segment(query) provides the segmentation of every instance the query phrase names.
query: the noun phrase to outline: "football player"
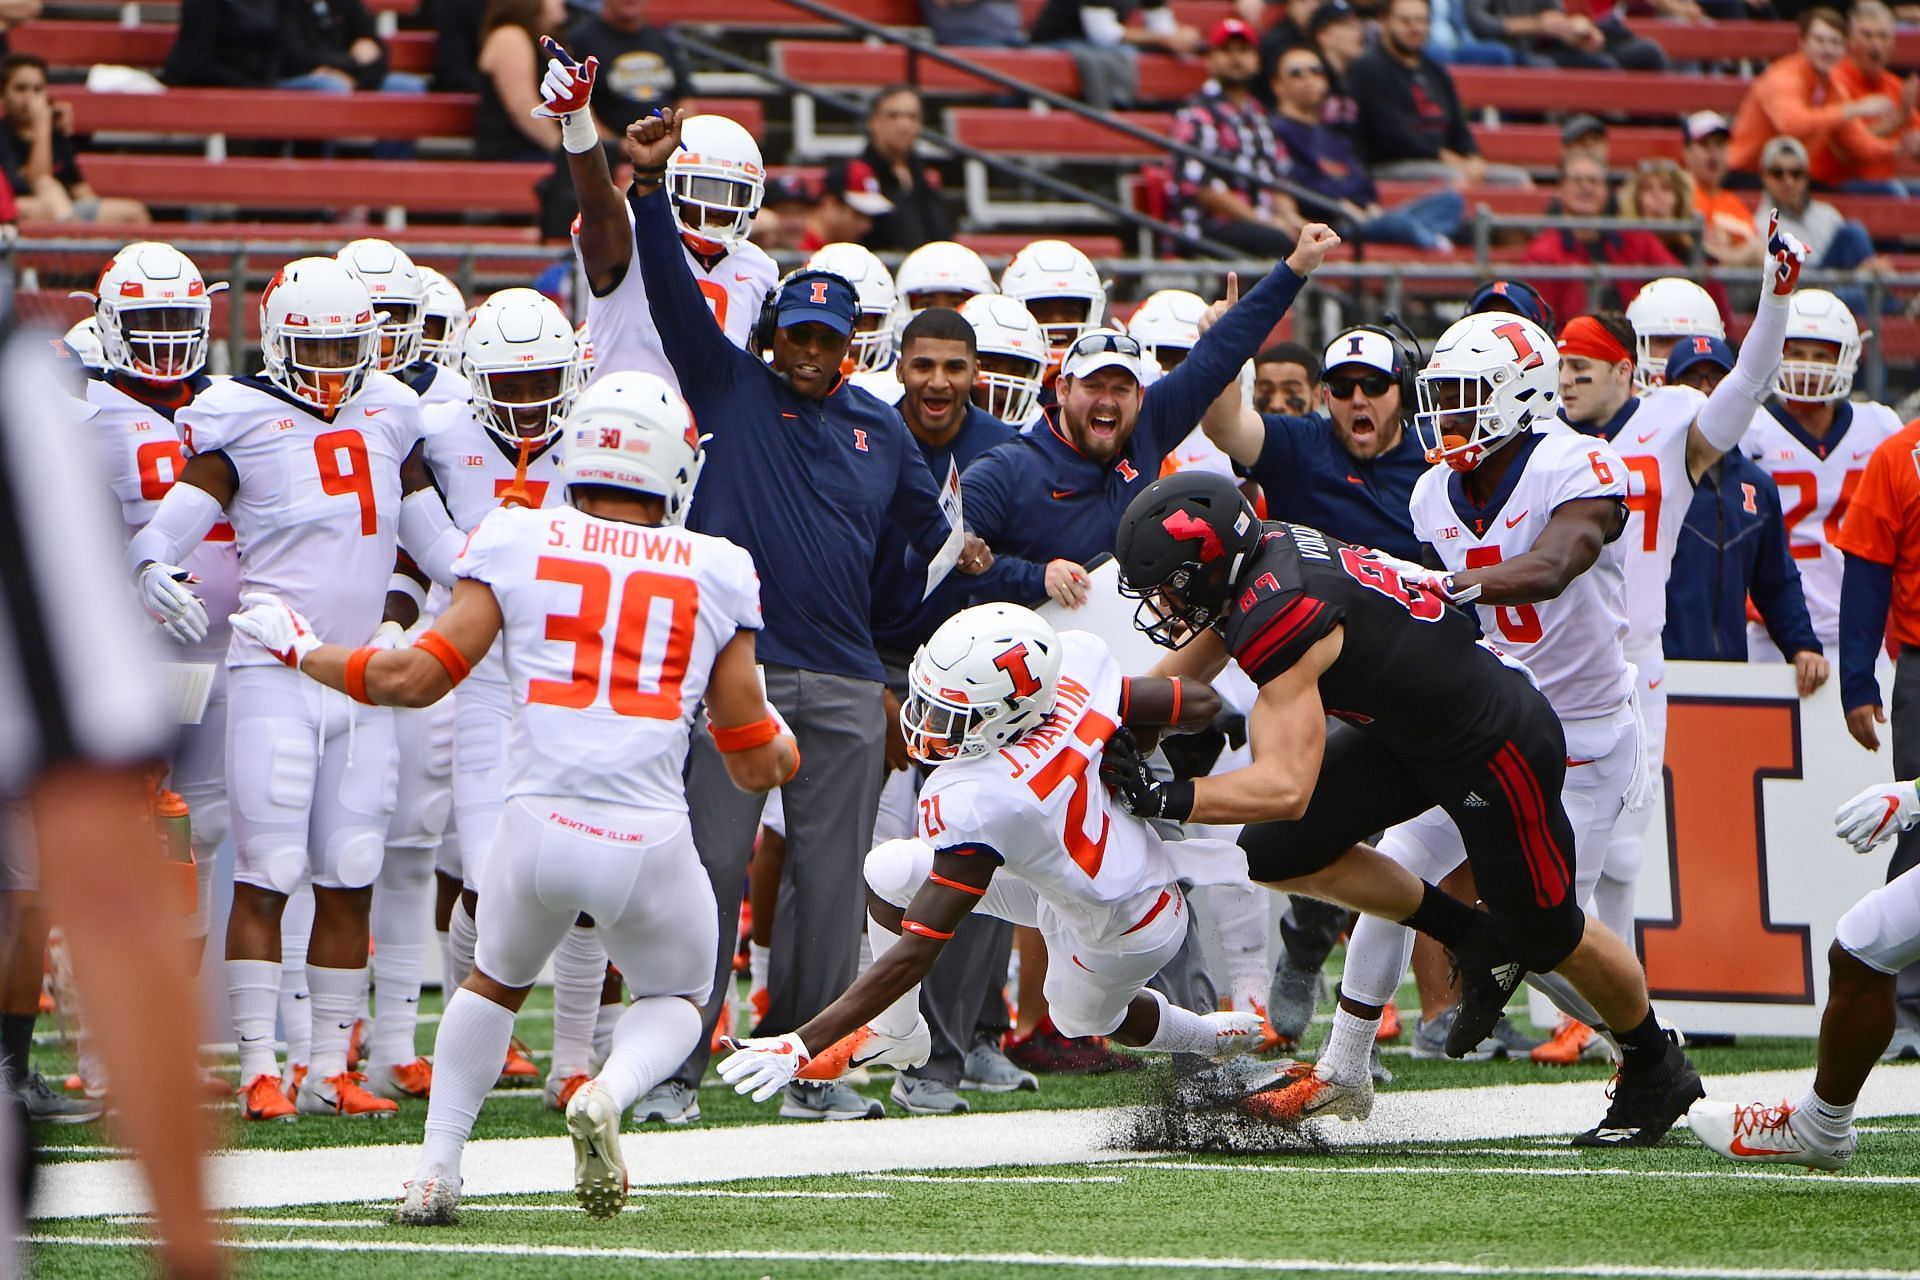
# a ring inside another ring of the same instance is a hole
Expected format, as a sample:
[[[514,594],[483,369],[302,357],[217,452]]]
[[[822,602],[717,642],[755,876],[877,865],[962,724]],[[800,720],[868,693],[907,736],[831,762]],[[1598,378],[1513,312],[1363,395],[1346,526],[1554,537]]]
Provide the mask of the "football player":
[[[426,351],[425,336],[430,282],[404,251],[387,241],[369,238],[349,242],[335,256],[365,286],[382,316],[376,368],[397,378],[416,392],[423,407],[444,402],[465,403],[471,392],[458,372]],[[442,328],[442,343],[448,330]]]
[[[971,249],[956,242],[943,240],[926,243],[906,255],[894,277],[901,311],[895,322],[896,331],[903,330],[905,323],[921,311],[931,307],[961,308],[969,298],[983,294],[996,294],[998,289],[984,261]]]
[[[451,369],[458,369],[462,349],[462,339],[467,321],[468,307],[458,288],[443,274],[433,267],[416,264],[426,287],[426,299],[423,309],[422,352],[425,357]]]
[[[1568,756],[1560,720],[1518,663],[1481,642],[1477,622],[1456,606],[1476,600],[1508,607],[1537,590],[1528,567],[1494,565],[1450,575],[1384,559],[1302,525],[1260,521],[1231,481],[1202,472],[1183,472],[1157,481],[1132,502],[1118,529],[1121,591],[1142,601],[1135,623],[1158,643],[1177,649],[1153,674],[1208,680],[1232,659],[1261,687],[1248,724],[1252,764],[1214,777],[1162,783],[1136,758],[1108,749],[1103,769],[1136,815],[1211,823],[1240,821],[1252,879],[1418,928],[1454,952],[1463,992],[1445,1050],[1459,1057],[1484,1040],[1525,972],[1560,972],[1617,1032],[1625,1060],[1602,1123],[1575,1140],[1583,1145],[1651,1145],[1702,1094],[1698,1074],[1656,1022],[1637,960],[1624,944],[1584,914],[1574,892],[1572,828],[1559,802]],[[1414,819],[1437,805],[1453,818],[1490,916],[1448,896],[1362,842],[1372,832]],[[1440,419],[1445,447],[1467,442],[1497,399],[1517,430],[1550,418],[1554,401],[1542,382],[1531,380],[1491,387],[1484,408],[1457,409]],[[1364,1062],[1374,1026],[1357,1016],[1336,1021],[1328,1054]],[[1256,1113],[1285,1094],[1249,1098]]]
[[[545,508],[563,503],[559,441],[564,418],[581,390],[576,333],[556,304],[534,290],[519,287],[494,294],[477,309],[463,336],[462,371],[474,394],[471,404],[434,405],[423,414],[424,447],[405,469],[400,537],[403,546],[442,593],[455,585],[455,561],[466,540],[489,512],[501,507]],[[438,871],[458,881],[460,896],[450,919],[449,983],[458,984],[472,967],[479,884],[505,802],[511,703],[508,682],[498,655],[491,655],[477,666],[451,703],[454,711],[452,801],[457,857],[442,857]],[[590,925],[570,929],[555,958],[555,1044],[547,1085],[547,1101],[558,1110],[585,1079],[606,964],[605,952]],[[531,1083],[532,1064],[522,1049],[514,1045],[502,1073],[503,1083]]]
[[[386,627],[401,494],[400,465],[420,436],[418,396],[375,368],[379,317],[365,286],[332,258],[304,258],[286,265],[269,284],[260,303],[265,374],[217,382],[175,414],[187,465],[128,550],[146,605],[176,637],[199,642],[210,624],[182,560],[225,516],[237,533],[242,591],[272,591],[302,611],[325,634],[395,644],[399,626]],[[225,757],[238,867],[226,949],[228,990],[241,1057],[241,1115],[250,1120],[291,1120],[296,1114],[276,1072],[273,1033],[280,984],[281,918],[289,894],[311,879],[317,912],[306,970],[312,1005],[312,1072],[298,1094],[298,1111],[356,1116],[391,1115],[396,1103],[368,1094],[347,1064],[348,1042],[366,982],[370,889],[379,872],[392,808],[393,726],[390,713],[327,695],[297,679],[255,640],[236,632],[227,651],[230,709]]]
[[[917,839],[883,842],[866,859],[873,965],[834,1004],[790,1034],[739,1041],[719,1072],[739,1092],[764,1102],[796,1078],[829,1078],[861,1065],[917,1066],[927,1058],[930,1034],[918,1006],[918,986],[963,918],[974,910],[1041,930],[1050,957],[1045,988],[1055,1025],[1067,1036],[1104,1036],[1151,1051],[1214,1055],[1236,1054],[1258,1044],[1259,1018],[1239,1012],[1197,1014],[1178,1008],[1145,985],[1179,949],[1186,935],[1186,906],[1180,882],[1206,884],[1242,878],[1234,846],[1216,840],[1165,842],[1151,825],[1119,810],[1099,780],[1102,749],[1123,725],[1194,730],[1208,723],[1221,705],[1209,687],[1191,682],[1124,677],[1103,641],[1087,632],[1060,633],[1030,609],[989,603],[964,610],[943,624],[915,655],[900,719],[910,756],[934,769],[919,797]]]
[[[1685,338],[1701,336],[1726,340],[1724,323],[1712,296],[1694,282],[1678,277],[1662,277],[1643,286],[1626,308],[1626,318],[1635,333],[1634,393],[1641,394],[1663,385],[1667,360],[1675,345]]]
[[[1051,367],[1058,369],[1069,347],[1083,334],[1102,326],[1107,307],[1107,290],[1092,262],[1076,247],[1062,240],[1044,239],[1029,243],[1014,256],[1000,278],[999,293],[1021,301],[1042,327],[1049,341]]]
[[[973,404],[991,416],[1025,431],[1045,420],[1040,400],[1048,368],[1047,340],[1038,323],[1019,301],[994,294],[979,294],[965,299],[958,312],[969,321],[975,332],[978,368],[971,396]]]
[[[1738,1104],[1708,1099],[1695,1103],[1688,1117],[1693,1132],[1715,1152],[1741,1163],[1795,1163],[1814,1169],[1837,1170],[1849,1163],[1857,1145],[1853,1116],[1858,1094],[1895,1030],[1896,974],[1920,959],[1920,870],[1914,868],[1867,894],[1840,918],[1829,954],[1829,993],[1819,1034],[1817,1074],[1810,1089],[1796,1102]],[[1920,780],[1871,786],[1840,807],[1835,816],[1835,834],[1865,855],[1881,842],[1920,823]]]
[[[413,646],[391,651],[328,645],[289,603],[260,593],[234,626],[283,662],[361,704],[427,706],[439,700],[487,658],[497,637],[514,712],[499,831],[484,868],[475,967],[447,1005],[435,1044],[436,1078],[417,1175],[407,1184],[397,1219],[409,1225],[451,1224],[458,1212],[461,1152],[509,1041],[515,1015],[547,959],[582,911],[589,912],[637,996],[615,1029],[612,1052],[598,1076],[575,1089],[566,1110],[579,1202],[594,1217],[620,1213],[628,1194],[619,1134],[622,1112],[695,1047],[717,944],[715,898],[691,837],[682,777],[693,709],[703,700],[736,785],[761,792],[791,776],[799,764],[797,747],[767,704],[755,671],[754,635],[761,623],[757,578],[749,555],[732,543],[677,527],[702,462],[691,416],[679,395],[653,374],[621,373],[602,378],[567,418],[559,483],[567,505],[499,508],[486,515],[454,562],[453,601]]]
[[[638,370],[658,374],[677,390],[678,380],[663,352],[646,299],[644,282],[635,251],[635,229],[626,194],[614,185],[589,104],[598,68],[597,57],[577,63],[551,38],[540,41],[549,58],[542,87],[543,103],[533,113],[558,120],[580,211],[573,228],[575,250],[589,287],[586,322],[592,329],[596,380],[617,371]],[[765,171],[758,145],[740,124],[718,115],[698,115],[682,121],[681,145],[653,181],[664,179],[691,271],[720,328],[734,345],[744,349],[765,298],[780,277],[776,265],[747,235],[765,192]]]
[[[1805,248],[1775,227],[1769,234],[1760,303],[1733,370],[1709,397],[1687,387],[1662,386],[1636,397],[1632,389],[1636,333],[1618,316],[1595,317],[1573,346],[1560,348],[1559,415],[1577,431],[1609,441],[1628,469],[1628,522],[1621,539],[1627,551],[1627,659],[1636,666],[1648,765],[1657,771],[1664,759],[1666,728],[1665,658],[1661,639],[1665,628],[1667,579],[1695,484],[1713,462],[1739,442],[1773,382]],[[1594,891],[1594,913],[1622,939],[1634,936],[1633,892],[1641,867],[1645,828],[1651,809],[1625,814],[1616,825],[1603,874]],[[1541,1061],[1561,1059],[1571,1052],[1598,1053],[1588,1030],[1562,1024],[1551,1042],[1534,1052]],[[1803,689],[1813,672],[1802,669]]]
[[[1832,543],[1875,447],[1905,425],[1892,409],[1878,402],[1849,400],[1864,338],[1844,301],[1824,289],[1808,289],[1795,295],[1786,320],[1784,353],[1772,386],[1773,395],[1754,415],[1741,447],[1779,486],[1791,554],[1799,571],[1816,634],[1827,654],[1838,653],[1838,616],[1844,556]],[[1763,628],[1749,621],[1749,653],[1755,660],[1776,661],[1781,654]]]

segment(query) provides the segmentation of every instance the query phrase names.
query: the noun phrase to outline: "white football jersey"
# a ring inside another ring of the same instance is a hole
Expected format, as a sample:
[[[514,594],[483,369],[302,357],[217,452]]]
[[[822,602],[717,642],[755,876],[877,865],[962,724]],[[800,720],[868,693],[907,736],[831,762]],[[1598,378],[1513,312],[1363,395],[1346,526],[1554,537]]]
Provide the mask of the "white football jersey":
[[[596,360],[593,376],[587,386],[614,371],[640,371],[658,374],[678,391],[679,383],[664,354],[649,307],[636,246],[619,283],[604,296],[588,295],[587,321]],[[779,269],[761,247],[746,241],[720,258],[710,270],[683,244],[683,252],[700,292],[705,296],[721,329],[734,345],[744,350],[765,298],[779,280]],[[624,206],[631,225],[632,208]]]
[[[1237,482],[1231,459],[1199,429],[1195,428],[1163,461],[1161,471],[1162,477],[1178,471],[1197,471],[1220,475]]]
[[[177,480],[186,460],[180,433],[173,419],[98,377],[87,378],[83,398],[97,410],[89,425],[97,432],[110,484],[131,538],[151,520],[162,498]],[[229,641],[228,615],[237,611],[240,574],[234,529],[228,520],[218,520],[203,542],[184,557],[181,565],[198,579],[193,589],[206,606],[209,626],[207,640],[189,647],[197,660],[220,661]]]
[[[430,361],[421,361],[407,368],[401,380],[418,395],[422,409],[447,403],[468,404],[473,394],[471,385],[464,375],[456,370]]]
[[[1055,708],[1042,724],[993,754],[938,765],[920,792],[917,834],[937,850],[985,845],[1004,861],[1000,873],[1019,876],[1067,920],[1095,931],[1107,927],[1114,909],[1177,878],[1156,832],[1114,804],[1099,779],[1100,752],[1120,723],[1122,672],[1103,641],[1089,632],[1061,632],[1063,656]]]
[[[693,710],[703,697],[717,653],[740,631],[762,628],[758,578],[748,553],[729,541],[673,526],[653,527],[600,519],[565,505],[545,510],[502,508],[484,517],[455,564],[455,574],[488,583],[504,618],[501,646],[514,706],[505,796],[567,797],[685,816],[683,773]]]
[[[371,373],[364,388],[328,422],[263,378],[233,378],[216,383],[175,416],[188,456],[220,450],[234,467],[239,484],[226,512],[236,535],[243,591],[271,591],[306,616],[322,640],[352,646],[366,643],[378,628],[395,563],[397,526],[401,497],[400,466],[421,435],[418,397],[389,375]],[[280,660],[257,643],[236,634],[228,651],[228,666],[271,665]]]
[[[1892,409],[1876,402],[1840,402],[1833,425],[1824,440],[1814,441],[1773,401],[1759,409],[1740,446],[1778,485],[1791,556],[1799,572],[1815,633],[1829,656],[1838,653],[1838,618],[1844,556],[1832,543],[1870,457],[1879,444],[1904,426]],[[1749,653],[1777,653],[1763,629],[1750,626]]]
[[[855,372],[848,377],[848,383],[864,390],[889,405],[899,405],[904,395],[904,388],[897,375],[897,370],[891,367],[886,369]]]
[[[1409,503],[1415,533],[1434,548],[1447,570],[1456,572],[1500,563],[1531,551],[1559,506],[1575,500],[1627,497],[1626,467],[1608,443],[1556,423],[1536,435],[1529,454],[1503,478],[1504,497],[1498,490],[1486,508],[1475,507],[1465,495],[1459,475],[1448,468],[1430,468],[1416,483]],[[1526,605],[1476,606],[1483,633],[1501,649],[1524,663],[1562,720],[1578,720],[1610,714],[1627,702],[1631,685],[1624,649],[1628,629],[1625,603],[1627,554],[1623,536],[1605,544],[1596,562],[1554,599]],[[1528,447],[1524,437],[1507,448]]]

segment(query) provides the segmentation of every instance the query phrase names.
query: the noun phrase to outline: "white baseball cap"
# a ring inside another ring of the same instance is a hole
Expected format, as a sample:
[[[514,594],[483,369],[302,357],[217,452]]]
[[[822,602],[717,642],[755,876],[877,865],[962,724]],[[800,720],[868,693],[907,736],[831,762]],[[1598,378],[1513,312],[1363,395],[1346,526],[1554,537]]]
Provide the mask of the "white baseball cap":
[[[1373,330],[1358,329],[1348,331],[1336,336],[1326,349],[1322,363],[1323,371],[1329,372],[1341,366],[1356,364],[1365,366],[1396,378],[1400,376],[1395,345],[1385,334]]]
[[[1063,376],[1078,378],[1085,377],[1102,368],[1114,367],[1126,370],[1137,380],[1143,380],[1143,349],[1139,340],[1116,329],[1099,328],[1088,331],[1070,344],[1062,361],[1061,372]]]

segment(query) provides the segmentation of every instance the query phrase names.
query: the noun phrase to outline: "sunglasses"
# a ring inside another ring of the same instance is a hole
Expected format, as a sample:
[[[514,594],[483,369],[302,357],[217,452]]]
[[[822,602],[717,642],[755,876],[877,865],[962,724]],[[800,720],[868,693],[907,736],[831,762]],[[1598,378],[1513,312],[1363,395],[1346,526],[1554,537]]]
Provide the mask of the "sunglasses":
[[[1803,169],[1770,168],[1766,171],[1768,176],[1778,179],[1789,180],[1804,180],[1807,176],[1807,171]]]
[[[1096,332],[1083,335],[1068,348],[1068,356],[1103,354],[1113,352],[1137,359],[1142,356],[1143,348],[1138,340],[1126,334],[1106,332]]]
[[[1323,384],[1334,399],[1343,400],[1350,399],[1356,387],[1367,397],[1376,398],[1383,395],[1396,384],[1396,380],[1386,374],[1376,372],[1359,376],[1335,375],[1326,377]]]

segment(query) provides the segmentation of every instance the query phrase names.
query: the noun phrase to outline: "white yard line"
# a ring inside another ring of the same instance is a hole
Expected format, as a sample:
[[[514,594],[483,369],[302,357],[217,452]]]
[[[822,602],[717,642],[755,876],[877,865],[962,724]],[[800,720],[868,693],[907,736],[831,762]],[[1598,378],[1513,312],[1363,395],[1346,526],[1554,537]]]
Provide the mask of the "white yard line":
[[[1075,1166],[1145,1157],[1118,1150],[1135,1114],[1124,1108],[1055,1111],[1038,1110],[838,1123],[654,1130],[627,1135],[625,1147],[633,1185],[705,1185],[745,1179],[1015,1166]],[[1448,1141],[1511,1140],[1575,1132],[1597,1119],[1603,1106],[1602,1085],[1592,1081],[1382,1093],[1366,1123],[1319,1122],[1317,1136],[1333,1147]],[[414,1172],[416,1152],[411,1145],[389,1145],[224,1153],[209,1161],[209,1191],[217,1208],[246,1210],[295,1204],[357,1202],[389,1196]],[[52,1165],[41,1171],[32,1216],[43,1219],[143,1212],[149,1208],[143,1180],[131,1160],[86,1160]],[[569,1187],[570,1142],[556,1137],[480,1140],[468,1144],[463,1172],[468,1195],[552,1193]],[[1920,1065],[1884,1065],[1871,1076],[1856,1109],[1860,1118],[1912,1114],[1920,1109]],[[1807,1084],[1805,1070],[1715,1077],[1707,1084],[1716,1097],[1793,1097]]]
[[[857,1174],[858,1181],[910,1183],[1038,1184],[1073,1184],[1092,1183],[1115,1184],[1123,1182],[1124,1178],[1117,1176],[1076,1176],[1042,1175],[1021,1176],[953,1174],[948,1175],[906,1174],[876,1174]]]
[[[1390,1165],[1332,1166],[1301,1163],[1280,1166],[1190,1162],[1142,1161],[1136,1167],[1153,1169],[1222,1174],[1260,1174],[1305,1177],[1352,1175],[1369,1176],[1413,1176],[1418,1175],[1524,1177],[1603,1178],[1621,1177],[1689,1180],[1747,1180],[1792,1181],[1809,1186],[1844,1189],[1868,1185],[1920,1185],[1920,1176],[1890,1175],[1838,1175],[1824,1178],[1810,1171],[1776,1172],[1737,1168],[1706,1171],[1678,1171],[1612,1168],[1524,1167],[1463,1167],[1456,1165]]]

